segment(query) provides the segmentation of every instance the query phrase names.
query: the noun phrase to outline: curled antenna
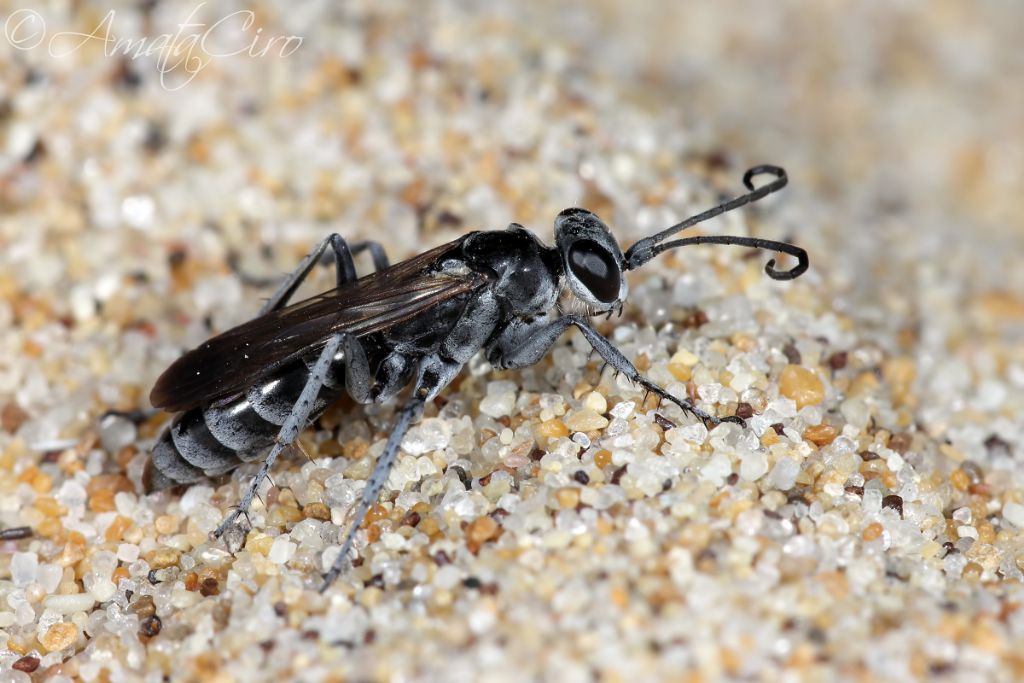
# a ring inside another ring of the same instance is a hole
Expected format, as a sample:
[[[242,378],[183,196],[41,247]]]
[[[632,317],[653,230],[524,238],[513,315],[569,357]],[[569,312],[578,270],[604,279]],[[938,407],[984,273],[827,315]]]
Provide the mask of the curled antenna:
[[[756,201],[785,187],[789,179],[784,169],[770,165],[759,165],[747,170],[743,177],[743,182],[749,192],[689,218],[658,233],[638,241],[625,254],[626,270],[637,268],[666,250],[693,244],[723,244],[775,250],[796,257],[799,263],[789,270],[775,269],[775,259],[770,259],[764,271],[774,280],[792,280],[804,273],[809,265],[808,255],[804,249],[784,242],[736,236],[701,236],[660,243],[665,239],[697,224]],[[753,181],[755,176],[769,174],[776,178],[769,183],[755,188]]]

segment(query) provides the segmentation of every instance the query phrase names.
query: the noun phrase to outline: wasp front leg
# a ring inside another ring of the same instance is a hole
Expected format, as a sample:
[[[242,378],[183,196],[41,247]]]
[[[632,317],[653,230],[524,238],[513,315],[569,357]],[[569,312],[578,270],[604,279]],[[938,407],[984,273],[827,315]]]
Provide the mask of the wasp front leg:
[[[741,418],[735,417],[719,418],[696,407],[691,401],[674,396],[640,373],[632,363],[610,342],[593,328],[584,317],[576,315],[567,315],[552,320],[546,317],[512,322],[488,349],[488,359],[494,367],[501,369],[526,367],[535,364],[544,356],[559,337],[571,326],[577,327],[591,345],[609,366],[622,373],[628,378],[661,398],[672,402],[706,423],[716,424],[726,421],[744,424]]]

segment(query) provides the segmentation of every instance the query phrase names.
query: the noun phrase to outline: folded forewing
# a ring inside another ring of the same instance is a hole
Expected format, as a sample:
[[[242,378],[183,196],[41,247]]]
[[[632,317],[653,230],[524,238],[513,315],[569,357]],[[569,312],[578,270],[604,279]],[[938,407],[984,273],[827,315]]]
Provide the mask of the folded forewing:
[[[160,376],[150,395],[152,406],[173,412],[181,411],[241,392],[278,367],[295,358],[317,352],[333,334],[341,332],[362,336],[388,329],[421,315],[428,315],[431,309],[453,298],[473,291],[487,282],[487,276],[471,271],[456,274],[438,271],[439,262],[461,244],[461,238],[379,272],[254,319],[214,337],[181,357]]]

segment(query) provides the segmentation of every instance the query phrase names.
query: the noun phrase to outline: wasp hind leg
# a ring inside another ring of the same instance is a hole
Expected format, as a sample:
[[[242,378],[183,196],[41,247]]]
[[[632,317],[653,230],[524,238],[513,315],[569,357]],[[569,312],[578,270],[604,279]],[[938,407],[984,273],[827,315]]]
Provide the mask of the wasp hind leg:
[[[383,270],[389,266],[389,261],[385,251],[381,244],[375,241],[362,241],[349,245],[347,241],[337,233],[332,233],[318,244],[285,279],[260,310],[260,315],[276,310],[285,306],[316,265],[333,261],[336,269],[336,285],[340,286],[358,278],[352,258],[366,250],[370,252],[375,270]],[[228,265],[243,282],[251,286],[262,287],[279,282],[278,277],[265,277],[249,274],[242,269],[237,253],[233,252],[228,255]]]
[[[246,514],[261,485],[281,452],[295,441],[307,423],[317,396],[324,384],[328,370],[343,341],[343,335],[333,335],[327,342],[311,371],[305,385],[290,413],[283,423],[271,449],[249,487],[241,499],[237,508],[225,518],[214,532],[214,537],[220,538],[239,516]]]
[[[331,366],[340,351],[343,359],[346,390],[355,400],[365,403],[370,401],[373,380],[365,354],[360,341],[352,335],[337,334],[329,338],[314,365],[309,368],[309,376],[291,411],[285,419],[265,460],[234,511],[224,520],[214,533],[215,537],[220,537],[237,518],[246,513],[264,480],[282,451],[294,443],[308,422],[319,393],[325,384]]]
[[[354,243],[351,247],[352,254],[357,255],[364,251],[369,251],[376,271],[380,271],[389,267],[389,260],[383,246],[378,242],[369,240]]]
[[[346,240],[337,233],[332,233],[318,244],[283,282],[260,310],[261,315],[284,307],[315,266],[321,261],[329,246],[333,255],[336,273],[336,283],[338,287],[357,279],[353,257],[366,249],[370,252],[376,269],[380,270],[388,266],[388,260],[385,251],[379,243],[371,241],[364,241],[349,245]]]

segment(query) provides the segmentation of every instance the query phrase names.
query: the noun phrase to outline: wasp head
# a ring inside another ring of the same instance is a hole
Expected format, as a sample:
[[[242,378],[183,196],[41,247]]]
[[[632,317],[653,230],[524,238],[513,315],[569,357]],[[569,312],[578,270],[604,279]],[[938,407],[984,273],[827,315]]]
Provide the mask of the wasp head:
[[[555,236],[557,247],[563,262],[563,269],[572,293],[594,313],[609,311],[620,306],[626,296],[628,288],[623,274],[626,262],[622,251],[606,224],[594,214],[582,208],[570,208],[561,212],[555,219]]]

